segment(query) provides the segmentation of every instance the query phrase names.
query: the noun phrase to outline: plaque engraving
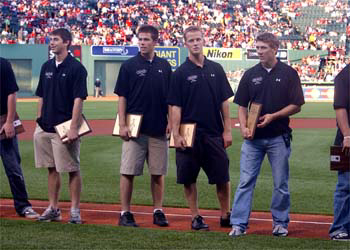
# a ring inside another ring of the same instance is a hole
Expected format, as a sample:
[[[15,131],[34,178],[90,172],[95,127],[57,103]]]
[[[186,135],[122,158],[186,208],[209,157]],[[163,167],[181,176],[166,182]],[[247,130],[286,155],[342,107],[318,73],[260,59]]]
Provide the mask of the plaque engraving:
[[[331,146],[330,149],[330,170],[341,171],[350,171],[350,156],[345,153],[342,148],[342,146]]]
[[[250,131],[252,136],[252,138],[254,138],[255,132],[260,115],[262,107],[262,104],[252,102],[249,109],[247,123],[247,127]]]
[[[140,114],[127,114],[126,117],[126,123],[129,129],[131,138],[137,138],[139,135],[142,120],[143,116]],[[116,136],[120,136],[119,118],[119,114],[117,114],[117,116],[115,124],[112,135]]]
[[[55,126],[54,127],[56,131],[63,143],[64,143],[68,142],[67,133],[70,128],[70,126],[72,121],[71,119],[67,121]],[[80,137],[89,133],[92,132],[92,131],[84,115],[82,113],[81,123],[78,130],[78,136]]]
[[[186,143],[186,147],[190,147],[189,148],[193,147],[194,139],[195,139],[196,123],[185,123],[180,125],[180,130],[179,132],[181,136],[185,139]],[[171,133],[169,147],[174,149],[175,145],[173,133]]]
[[[15,117],[13,123],[13,124],[15,131],[15,135],[25,132],[25,130],[22,124],[17,112],[15,113]],[[4,125],[7,119],[7,114],[5,114],[0,116],[0,128]],[[0,135],[0,140],[5,139],[6,139],[5,131],[3,131]]]

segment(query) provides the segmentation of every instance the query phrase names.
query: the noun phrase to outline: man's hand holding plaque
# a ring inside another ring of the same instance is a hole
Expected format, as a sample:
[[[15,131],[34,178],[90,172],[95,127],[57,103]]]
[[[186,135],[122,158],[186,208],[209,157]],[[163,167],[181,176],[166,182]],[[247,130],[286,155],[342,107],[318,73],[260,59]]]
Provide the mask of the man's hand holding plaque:
[[[179,132],[174,134],[174,132],[171,133],[169,147],[181,148],[183,150],[187,147],[193,147],[194,139],[195,135],[196,125],[195,123],[186,123],[180,125]]]
[[[261,120],[260,115],[262,107],[262,104],[252,102],[249,109],[247,123],[247,127],[245,128],[241,128],[241,132],[244,138],[249,139],[251,139],[250,140],[254,138],[255,132],[257,126],[260,127],[264,124],[264,120]],[[258,122],[259,121],[262,123],[258,124]]]

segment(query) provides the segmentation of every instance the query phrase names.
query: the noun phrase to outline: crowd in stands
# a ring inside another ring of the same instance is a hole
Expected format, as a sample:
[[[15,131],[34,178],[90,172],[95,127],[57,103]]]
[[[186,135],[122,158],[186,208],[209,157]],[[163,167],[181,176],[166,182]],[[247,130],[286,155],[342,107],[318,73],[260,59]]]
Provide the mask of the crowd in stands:
[[[349,4],[347,0],[227,0],[150,0],[146,1],[132,0],[5,0],[0,2],[0,44],[48,44],[50,31],[61,26],[70,29],[73,35],[73,45],[137,45],[136,29],[141,25],[147,23],[158,27],[160,31],[160,45],[171,46],[183,46],[183,32],[189,25],[200,25],[205,33],[206,47],[217,47],[254,48],[254,36],[260,31],[270,31],[279,37],[281,41],[281,48],[305,50],[327,50],[331,52],[337,51],[337,56],[335,60],[326,60],[326,64],[319,70],[320,57],[310,56],[297,63],[292,63],[293,67],[303,76],[303,81],[327,81],[333,78],[345,62],[344,58],[346,41],[350,36],[350,25],[346,25],[343,32],[329,29],[327,25],[348,24],[347,18],[350,18]],[[315,6],[330,14],[315,19],[313,23],[301,29],[294,21],[308,14],[303,12],[303,8]],[[229,78],[238,79],[243,73],[243,69],[228,74]]]
[[[182,34],[184,29],[190,25],[199,25],[205,30],[206,46],[211,47],[223,47],[250,48],[254,46],[254,37],[258,31],[270,31],[282,38],[281,48],[296,49],[320,49],[325,50],[344,49],[346,37],[346,33],[339,38],[336,33],[322,28],[323,23],[327,23],[331,21],[320,17],[317,27],[308,27],[302,32],[292,21],[302,15],[301,8],[316,5],[321,6],[335,18],[334,22],[347,22],[347,17],[344,11],[348,8],[347,0],[332,0],[328,1],[318,0],[288,0],[284,1],[276,0],[248,0],[244,1],[228,0],[154,0],[146,1],[124,0],[4,0],[0,2],[1,43],[38,44],[48,43],[49,39],[48,35],[54,28],[61,27],[69,28],[74,35],[73,44],[98,45],[128,45],[138,43],[134,32],[138,26],[147,23],[157,26],[160,30],[161,35],[160,44],[168,46],[183,46]],[[334,39],[344,41],[339,48],[335,48]],[[287,39],[296,36],[301,39],[295,40]]]

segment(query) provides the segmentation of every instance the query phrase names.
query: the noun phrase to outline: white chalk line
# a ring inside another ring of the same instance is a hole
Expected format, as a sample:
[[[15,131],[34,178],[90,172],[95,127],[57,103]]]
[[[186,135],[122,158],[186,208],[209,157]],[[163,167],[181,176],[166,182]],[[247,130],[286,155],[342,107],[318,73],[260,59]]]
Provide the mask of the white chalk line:
[[[291,220],[290,223],[308,224],[321,225],[331,225],[332,223],[325,222],[309,221]],[[109,213],[118,214],[122,211],[118,210],[109,210],[89,209],[79,209],[82,211],[88,212],[105,213]],[[173,217],[191,217],[191,215],[189,214],[182,214],[166,213],[166,216]],[[260,221],[271,222],[274,220],[270,219],[264,219],[251,217],[249,220],[256,221]],[[132,211],[133,214],[146,215],[153,215],[153,213],[151,212],[140,212]],[[202,215],[204,218],[217,219],[219,218],[219,216],[203,215]],[[38,209],[45,209],[48,207],[33,206],[33,208]],[[0,204],[0,207],[14,207],[11,205],[6,205]],[[71,209],[69,208],[64,208],[60,210],[65,210],[69,211]]]

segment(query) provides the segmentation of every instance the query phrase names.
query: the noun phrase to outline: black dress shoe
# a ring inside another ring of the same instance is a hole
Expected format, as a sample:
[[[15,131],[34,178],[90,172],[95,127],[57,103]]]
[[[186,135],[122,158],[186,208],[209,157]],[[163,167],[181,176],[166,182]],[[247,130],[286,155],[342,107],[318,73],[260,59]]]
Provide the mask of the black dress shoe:
[[[138,224],[136,224],[133,214],[130,212],[125,212],[122,216],[120,213],[119,224],[121,226],[138,227]]]
[[[209,226],[208,225],[204,223],[204,220],[202,216],[198,215],[192,220],[192,225],[191,225],[193,230],[203,230],[207,231],[209,230]]]
[[[227,228],[231,228],[232,226],[230,223],[230,219],[231,213],[229,212],[228,211],[227,216],[226,218],[220,217],[220,226],[223,227]]]
[[[164,227],[168,226],[169,224],[166,218],[164,213],[160,210],[156,210],[154,214],[153,215],[153,222],[154,224],[159,226]]]

